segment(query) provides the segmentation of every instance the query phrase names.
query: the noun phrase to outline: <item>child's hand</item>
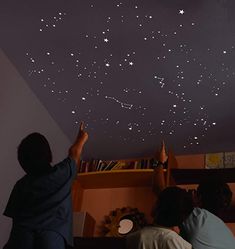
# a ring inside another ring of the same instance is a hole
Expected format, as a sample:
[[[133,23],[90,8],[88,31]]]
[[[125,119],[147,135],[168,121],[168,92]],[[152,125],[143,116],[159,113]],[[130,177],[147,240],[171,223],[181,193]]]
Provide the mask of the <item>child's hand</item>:
[[[80,124],[79,131],[77,139],[79,143],[84,144],[85,144],[85,143],[88,139],[88,134],[85,130],[84,132],[84,122],[81,122]]]
[[[82,153],[83,147],[86,142],[88,138],[88,133],[84,131],[84,124],[85,123],[81,122],[78,134],[76,140],[72,146],[70,147],[69,152],[69,156],[75,160],[77,164],[78,165],[79,165],[81,153]]]

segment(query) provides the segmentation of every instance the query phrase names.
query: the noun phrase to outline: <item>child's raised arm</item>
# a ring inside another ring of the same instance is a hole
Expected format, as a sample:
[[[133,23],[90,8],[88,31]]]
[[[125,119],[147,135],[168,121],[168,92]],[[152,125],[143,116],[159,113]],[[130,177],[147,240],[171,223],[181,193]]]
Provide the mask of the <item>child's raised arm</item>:
[[[82,152],[83,147],[86,142],[88,138],[88,134],[85,130],[84,132],[84,122],[81,122],[79,129],[79,131],[76,139],[73,145],[70,147],[69,152],[69,156],[73,159],[74,159],[77,165],[78,165],[80,161],[80,157]]]

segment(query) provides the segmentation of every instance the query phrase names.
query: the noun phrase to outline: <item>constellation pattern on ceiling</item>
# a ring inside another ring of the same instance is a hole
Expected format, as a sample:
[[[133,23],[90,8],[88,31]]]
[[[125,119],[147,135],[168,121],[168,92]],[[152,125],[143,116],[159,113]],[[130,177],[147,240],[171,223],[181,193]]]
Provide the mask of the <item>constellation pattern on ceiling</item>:
[[[131,143],[142,142],[146,143],[151,137],[173,141],[175,137],[180,138],[182,148],[187,152],[201,144],[205,143],[208,133],[213,132],[219,123],[218,117],[211,112],[225,100],[235,76],[234,66],[231,62],[234,56],[235,37],[232,33],[229,25],[225,26],[228,21],[228,14],[220,1],[199,1],[198,6],[190,1],[172,4],[169,9],[169,3],[164,4],[160,1],[115,1],[98,1],[89,0],[85,2],[79,1],[79,3],[45,12],[41,11],[31,24],[40,42],[32,43],[24,52],[25,70],[31,86],[47,96],[74,123],[71,133],[76,130],[80,120],[84,120],[88,129],[95,131],[99,127],[105,137],[112,139],[118,137],[119,141]]]

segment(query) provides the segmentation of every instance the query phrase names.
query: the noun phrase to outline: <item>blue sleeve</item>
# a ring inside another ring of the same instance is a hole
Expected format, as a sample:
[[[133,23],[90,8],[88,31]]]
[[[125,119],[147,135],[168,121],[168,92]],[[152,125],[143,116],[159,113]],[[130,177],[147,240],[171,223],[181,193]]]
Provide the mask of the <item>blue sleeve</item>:
[[[58,178],[62,177],[63,179],[64,177],[74,179],[77,173],[77,166],[75,160],[70,157],[67,157],[62,161],[54,166],[55,171],[57,172]]]

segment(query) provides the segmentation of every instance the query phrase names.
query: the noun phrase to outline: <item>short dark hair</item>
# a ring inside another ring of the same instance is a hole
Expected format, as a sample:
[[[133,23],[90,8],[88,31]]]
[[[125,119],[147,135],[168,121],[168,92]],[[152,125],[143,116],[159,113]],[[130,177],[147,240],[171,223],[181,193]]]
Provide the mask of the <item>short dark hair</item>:
[[[216,175],[216,176],[207,177],[202,179],[197,189],[197,194],[199,199],[201,203],[201,207],[217,215],[220,212],[227,208],[230,204],[232,199],[232,192],[230,189],[228,184],[223,180],[222,180],[220,176]]]
[[[154,219],[154,223],[161,226],[170,227],[175,226],[179,226],[183,221],[190,213],[193,209],[193,205],[191,195],[185,190],[178,187],[167,187],[167,188],[163,190],[160,194],[152,213]]]
[[[30,134],[22,140],[18,148],[17,155],[18,153],[18,160],[20,164],[24,171],[28,174],[36,175],[41,173],[47,169],[50,164],[52,160],[52,155],[51,150],[49,144],[47,140],[44,136],[39,133],[34,133]]]

